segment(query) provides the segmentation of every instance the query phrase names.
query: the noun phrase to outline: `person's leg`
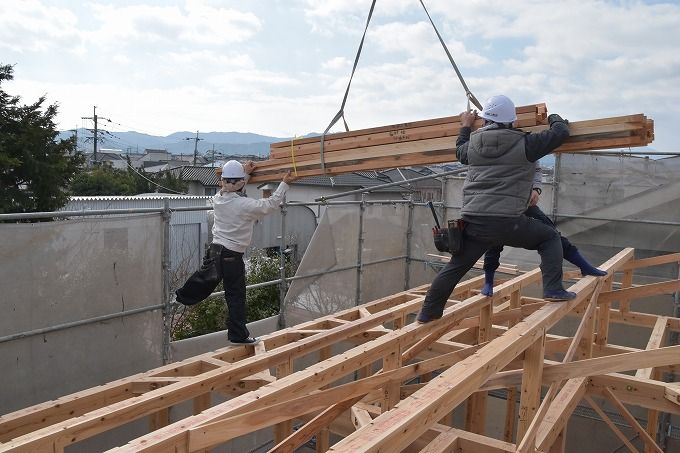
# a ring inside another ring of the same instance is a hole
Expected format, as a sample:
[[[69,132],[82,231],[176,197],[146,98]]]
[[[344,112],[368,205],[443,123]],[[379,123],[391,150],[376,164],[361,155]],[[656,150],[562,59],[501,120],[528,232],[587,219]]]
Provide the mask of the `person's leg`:
[[[417,318],[418,322],[425,323],[442,317],[445,304],[457,284],[489,247],[487,243],[480,242],[470,235],[465,231],[461,254],[452,257],[451,259],[437,275],[433,281],[426,295],[423,305]]]
[[[603,276],[608,273],[595,267],[591,264],[582,256],[577,248],[565,237],[557,230],[560,236],[563,252],[563,258],[573,264],[580,268],[582,275]],[[556,229],[556,226],[536,205],[528,208],[525,214],[529,217],[534,218]]]
[[[504,247],[500,246],[501,247],[494,247],[488,250],[484,255],[484,265],[483,265],[485,276],[485,282],[481,291],[481,293],[487,296],[493,296],[493,289],[495,273],[500,264],[500,255]]]
[[[583,276],[603,276],[607,275],[607,272],[595,267],[586,260],[580,253],[576,246],[575,246],[566,238],[562,237],[562,243],[563,247],[564,259],[577,266],[580,270]]]
[[[246,306],[245,308],[246,297],[245,265],[243,261],[243,254],[230,251],[225,249],[222,254],[222,261],[223,279],[225,294],[225,298],[228,309],[227,325],[228,333],[228,340],[235,342],[242,342],[247,339],[250,335],[246,325]]]
[[[502,240],[505,245],[537,250],[541,258],[541,267],[543,281],[544,298],[552,300],[567,300],[575,298],[575,294],[564,290],[562,282],[562,246],[559,234],[554,228],[522,214],[517,220],[513,219],[512,224],[498,230],[503,236]]]
[[[220,266],[220,253],[222,247],[216,244],[212,244],[206,252],[200,269],[192,274],[183,285],[175,291],[177,301],[185,305],[194,305],[204,300],[215,290],[222,278],[222,274]]]

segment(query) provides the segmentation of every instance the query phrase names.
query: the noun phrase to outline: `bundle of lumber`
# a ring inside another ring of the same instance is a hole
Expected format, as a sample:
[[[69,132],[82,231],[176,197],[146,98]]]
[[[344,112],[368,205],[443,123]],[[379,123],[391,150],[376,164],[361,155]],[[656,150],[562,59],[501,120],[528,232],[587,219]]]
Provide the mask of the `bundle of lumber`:
[[[321,163],[320,137],[307,138],[270,144],[270,159],[256,163],[250,182],[279,181],[288,170],[294,171],[299,177],[321,175],[332,176],[349,172],[452,162],[456,161],[455,144],[460,128],[459,115],[326,135],[324,143],[323,167]],[[643,146],[653,141],[653,122],[642,114],[575,122],[570,122],[571,138],[557,150],[563,152],[573,152],[621,147]],[[527,131],[536,132],[547,128],[547,109],[545,103],[517,107],[517,119],[515,126]],[[483,126],[480,118],[472,129]]]

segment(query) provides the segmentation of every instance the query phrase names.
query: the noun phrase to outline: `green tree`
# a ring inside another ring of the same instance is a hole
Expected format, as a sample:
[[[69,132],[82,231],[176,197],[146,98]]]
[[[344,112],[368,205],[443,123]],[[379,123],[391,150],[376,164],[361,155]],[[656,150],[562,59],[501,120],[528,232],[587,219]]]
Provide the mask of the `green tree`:
[[[183,193],[187,191],[186,183],[169,173],[155,174],[146,173],[143,169],[133,169],[128,158],[129,167],[125,170],[115,169],[107,166],[99,167],[80,173],[73,181],[71,185],[71,190],[74,195],[89,196],[116,195],[137,195],[142,193],[159,192],[174,192]]]
[[[81,153],[76,152],[74,139],[57,140],[58,133],[54,122],[57,112],[57,104],[44,106],[46,98],[42,96],[34,104],[22,105],[20,97],[8,95],[2,88],[2,82],[13,80],[13,66],[0,64],[0,188],[0,213],[47,211],[54,211],[65,205],[69,196],[68,185],[85,161]]]
[[[169,172],[159,172],[158,174],[154,175],[153,180],[158,186],[158,191],[162,192],[167,191],[177,192],[182,193],[186,193],[188,188],[186,182],[175,176]]]
[[[105,166],[94,168],[90,170],[82,172],[75,177],[71,185],[71,190],[74,195],[85,196],[110,195],[127,195],[134,194],[134,184],[125,171]]]
[[[107,166],[97,167],[81,173],[72,181],[71,190],[74,195],[89,196],[118,195],[137,195],[142,193],[161,192],[184,193],[187,188],[185,182],[168,173],[150,174],[141,169],[133,169],[128,157],[128,166],[126,170],[116,169]]]

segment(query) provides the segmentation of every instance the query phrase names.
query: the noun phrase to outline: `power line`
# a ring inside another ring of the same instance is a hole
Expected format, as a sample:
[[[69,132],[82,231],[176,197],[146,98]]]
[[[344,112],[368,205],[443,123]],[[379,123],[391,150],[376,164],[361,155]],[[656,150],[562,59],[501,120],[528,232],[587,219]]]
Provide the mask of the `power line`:
[[[195,144],[194,152],[193,163],[194,167],[196,165],[197,157],[197,145],[198,141],[203,140],[205,139],[203,139],[198,137],[199,131],[196,132],[196,136],[195,138],[191,137],[184,138],[184,140],[194,140]]]
[[[152,184],[156,186],[165,190],[166,191],[182,195],[186,195],[186,193],[173,190],[163,186],[148,178],[135,169],[127,160],[126,158],[125,160],[119,155],[117,155],[118,158],[125,161],[128,168],[129,168],[136,174]]]
[[[101,119],[111,121],[106,118],[100,117],[97,116],[96,111],[97,106],[93,106],[93,117],[82,117],[82,119],[87,120],[93,120],[94,124],[93,137],[93,161],[97,163],[98,134],[98,119]]]

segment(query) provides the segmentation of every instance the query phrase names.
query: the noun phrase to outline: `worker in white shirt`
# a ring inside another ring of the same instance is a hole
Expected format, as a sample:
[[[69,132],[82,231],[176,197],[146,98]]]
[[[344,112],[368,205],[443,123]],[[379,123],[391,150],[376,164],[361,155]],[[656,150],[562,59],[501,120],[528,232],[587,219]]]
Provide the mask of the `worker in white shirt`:
[[[247,198],[243,191],[248,177],[255,167],[251,160],[244,165],[234,160],[229,160],[223,167],[221,177],[221,190],[213,198],[214,216],[213,239],[208,256],[209,262],[204,261],[204,265],[219,264],[212,267],[213,278],[205,276],[212,270],[207,268],[202,276],[200,270],[186,282],[184,286],[176,291],[177,301],[186,305],[192,305],[201,301],[216,287],[215,277],[219,278],[220,274],[223,283],[228,311],[227,326],[229,341],[234,344],[255,344],[259,340],[251,336],[246,326],[246,293],[245,264],[243,260],[243,254],[251,242],[254,224],[268,214],[277,210],[282,201],[290,183],[296,179],[290,172],[286,174],[276,190],[270,197],[261,199]]]

